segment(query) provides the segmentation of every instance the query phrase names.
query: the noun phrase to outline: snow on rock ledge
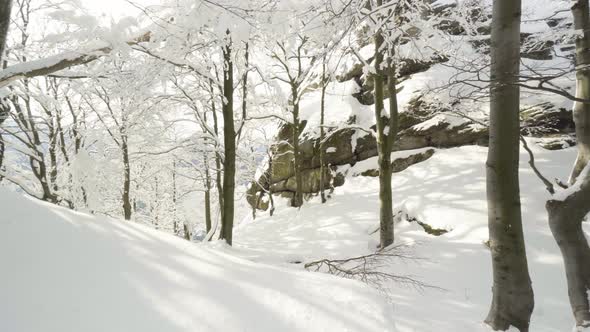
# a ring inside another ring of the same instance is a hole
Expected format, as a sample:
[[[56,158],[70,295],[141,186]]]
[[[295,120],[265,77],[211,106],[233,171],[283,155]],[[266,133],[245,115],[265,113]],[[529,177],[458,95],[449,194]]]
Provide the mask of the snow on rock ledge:
[[[28,199],[20,195],[0,189],[0,260],[2,267],[0,278],[0,331],[89,332],[108,332],[245,331],[395,331],[392,308],[379,294],[359,283],[327,275],[257,264],[208,247],[191,243],[136,224],[78,213]]]

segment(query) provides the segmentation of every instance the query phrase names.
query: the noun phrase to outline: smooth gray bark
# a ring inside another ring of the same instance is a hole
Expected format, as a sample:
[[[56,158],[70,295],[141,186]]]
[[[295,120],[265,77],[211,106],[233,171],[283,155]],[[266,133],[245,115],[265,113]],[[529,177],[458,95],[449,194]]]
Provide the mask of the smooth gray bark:
[[[520,67],[520,34],[521,0],[495,0],[493,4],[492,32],[491,37],[491,70],[490,139],[486,166],[487,184],[488,222],[493,271],[492,303],[485,322],[495,330],[506,330],[511,326],[518,328],[521,332],[528,331],[531,316],[534,306],[533,292],[529,275],[522,225],[519,180],[519,104],[520,90],[516,84]]]
[[[588,297],[588,291],[590,291],[590,249],[582,227],[583,220],[590,212],[590,176],[588,172],[590,153],[590,104],[576,102],[573,109],[577,140],[578,155],[568,182],[574,187],[571,193],[562,200],[554,199],[547,201],[546,208],[548,212],[550,228],[563,256],[567,281],[570,304],[576,323],[577,327],[590,327],[590,307]],[[582,99],[590,99],[590,34],[589,0],[577,0],[571,8],[574,19],[574,28],[583,32],[583,35],[576,40],[576,62],[577,72],[576,97]]]

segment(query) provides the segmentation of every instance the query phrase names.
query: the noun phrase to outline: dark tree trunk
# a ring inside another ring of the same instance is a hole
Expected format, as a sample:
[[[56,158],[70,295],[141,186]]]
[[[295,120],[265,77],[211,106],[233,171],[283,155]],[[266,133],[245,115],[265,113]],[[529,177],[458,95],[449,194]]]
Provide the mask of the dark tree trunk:
[[[231,46],[229,45],[223,49],[224,65],[224,94],[225,100],[223,104],[224,142],[224,152],[223,169],[224,173],[223,180],[223,216],[221,232],[221,239],[225,239],[228,244],[232,244],[234,209],[234,199],[235,183],[236,135],[234,127],[233,106],[233,94],[234,90],[233,83],[233,68]]]
[[[122,135],[121,140],[121,145],[123,162],[124,170],[124,177],[122,199],[123,204],[124,220],[130,220],[132,215],[132,208],[130,196],[131,177],[130,172],[130,168],[129,151],[126,137]]]
[[[209,171],[209,167],[207,164],[208,161],[206,157],[205,161],[206,165],[205,166],[205,218],[206,230],[208,234],[211,229],[212,225],[211,220],[211,202],[210,198],[211,188],[211,184]]]
[[[563,256],[568,287],[568,292],[571,308],[578,327],[590,327],[590,307],[588,297],[590,289],[590,249],[582,227],[582,222],[590,211],[590,175],[588,171],[590,155],[590,104],[577,102],[574,105],[573,114],[576,127],[576,133],[578,153],[569,181],[573,188],[563,200],[554,199],[547,201],[546,208],[548,212],[550,228]],[[577,71],[576,98],[590,100],[590,38],[590,23],[589,0],[577,0],[571,9],[574,19],[574,28],[584,33],[576,41],[576,63]]]
[[[177,196],[176,175],[176,161],[173,161],[172,178],[172,192],[173,214],[173,229],[174,235],[178,235],[179,227],[178,229],[177,214]]]
[[[322,75],[321,80],[322,84],[321,89],[320,112],[320,136],[319,143],[320,165],[320,192],[321,202],[324,203],[326,202],[325,189],[325,181],[324,170],[325,150],[324,146],[325,132],[324,126],[325,116],[325,95],[327,86],[326,71],[326,59],[322,63]]]
[[[515,83],[519,75],[520,53],[520,32],[521,0],[495,0],[493,6],[491,45],[491,70],[490,139],[486,166],[487,178],[488,221],[493,271],[492,303],[486,321],[494,330],[507,330],[511,325],[522,331],[528,331],[530,319],[534,305],[533,292],[529,275],[522,226],[519,184],[519,88]]]
[[[245,42],[245,52],[244,56],[245,60],[245,71],[242,78],[242,118],[240,126],[238,130],[237,137],[238,142],[241,136],[243,127],[245,122],[247,118],[247,107],[248,85],[249,61],[249,44]]]
[[[184,238],[188,241],[192,240],[191,239],[191,236],[190,231],[187,224],[185,224],[187,223],[183,224]]]
[[[6,42],[10,23],[12,4],[12,0],[2,0],[0,3],[0,64],[4,56]]]
[[[273,162],[272,162],[274,154],[274,147],[272,146],[271,145],[268,157],[269,159],[269,168],[268,172],[269,176],[268,182],[269,184],[268,188],[269,202],[270,206],[269,215],[272,217],[274,213],[275,209],[273,195],[272,185],[271,180],[273,172]]]
[[[4,0],[0,2],[0,64],[3,64],[2,68],[6,69],[6,63],[4,60],[3,62],[7,36],[10,24],[11,13],[12,5],[12,0]],[[8,116],[8,113],[10,109],[7,98],[0,101],[0,126]],[[2,169],[4,159],[5,145],[3,139],[0,133],[0,172]],[[0,175],[0,181],[2,181],[2,177]]]
[[[393,207],[392,192],[392,186],[391,181],[392,177],[391,154],[397,130],[398,116],[396,90],[395,69],[390,59],[387,72],[383,71],[384,61],[384,39],[380,30],[374,35],[375,53],[375,74],[373,75],[374,85],[374,95],[375,103],[374,107],[376,122],[379,175],[380,188],[379,192],[380,208],[379,212],[380,218],[380,248],[384,248],[394,243]],[[389,121],[386,121],[384,117],[385,110],[384,103],[384,97],[385,79],[387,79],[387,88],[390,95],[389,105],[390,109]],[[378,6],[382,6],[382,1],[377,1]]]
[[[301,158],[299,142],[300,131],[299,104],[298,93],[299,93],[297,84],[291,83],[292,87],[292,103],[293,111],[292,109],[293,123],[293,133],[292,137],[293,143],[293,150],[294,158],[293,158],[296,183],[296,190],[292,202],[292,207],[301,207],[303,204],[303,199],[302,186],[303,181],[301,171]]]

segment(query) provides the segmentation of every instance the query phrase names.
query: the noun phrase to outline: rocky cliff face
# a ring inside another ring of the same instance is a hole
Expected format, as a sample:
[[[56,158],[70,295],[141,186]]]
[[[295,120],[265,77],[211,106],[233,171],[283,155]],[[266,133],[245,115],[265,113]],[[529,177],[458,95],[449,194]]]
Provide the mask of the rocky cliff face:
[[[412,150],[426,147],[445,148],[467,145],[487,145],[488,137],[487,127],[480,123],[476,123],[453,113],[452,110],[434,109],[419,98],[412,100],[408,111],[400,114],[400,130],[394,150]],[[374,126],[366,129],[354,129],[355,119],[349,119],[350,126],[329,131],[323,147],[325,152],[324,169],[324,188],[333,188],[343,185],[346,175],[338,172],[336,167],[344,165],[353,165],[360,161],[377,156],[377,148],[374,133]],[[247,197],[251,206],[265,211],[268,207],[268,200],[263,197],[271,192],[275,195],[291,198],[295,190],[295,183],[291,144],[292,124],[283,124],[277,136],[272,161],[272,171],[268,170],[251,184]],[[572,136],[574,128],[571,111],[563,109],[559,109],[547,102],[522,109],[522,135],[549,138],[541,144],[547,149],[558,149],[573,145],[575,141]],[[319,137],[301,137],[300,145],[302,151],[303,191],[307,196],[320,192],[320,144]],[[428,159],[432,154],[427,153],[421,155],[394,161],[394,169],[400,171],[418,162]],[[378,176],[378,170],[365,172],[362,176]]]

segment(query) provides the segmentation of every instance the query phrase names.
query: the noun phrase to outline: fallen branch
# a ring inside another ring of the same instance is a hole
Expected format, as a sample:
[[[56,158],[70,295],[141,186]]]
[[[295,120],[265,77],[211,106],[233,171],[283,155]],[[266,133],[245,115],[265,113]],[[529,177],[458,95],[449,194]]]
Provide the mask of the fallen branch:
[[[370,254],[343,259],[323,259],[306,263],[304,267],[308,270],[315,272],[323,272],[349,279],[359,280],[367,284],[382,290],[385,282],[391,281],[408,285],[421,289],[426,288],[430,288],[441,289],[441,288],[427,284],[410,275],[399,275],[385,271],[386,263],[392,259],[410,260],[414,261],[423,259],[412,255],[406,250],[409,246],[405,244],[392,246]]]

